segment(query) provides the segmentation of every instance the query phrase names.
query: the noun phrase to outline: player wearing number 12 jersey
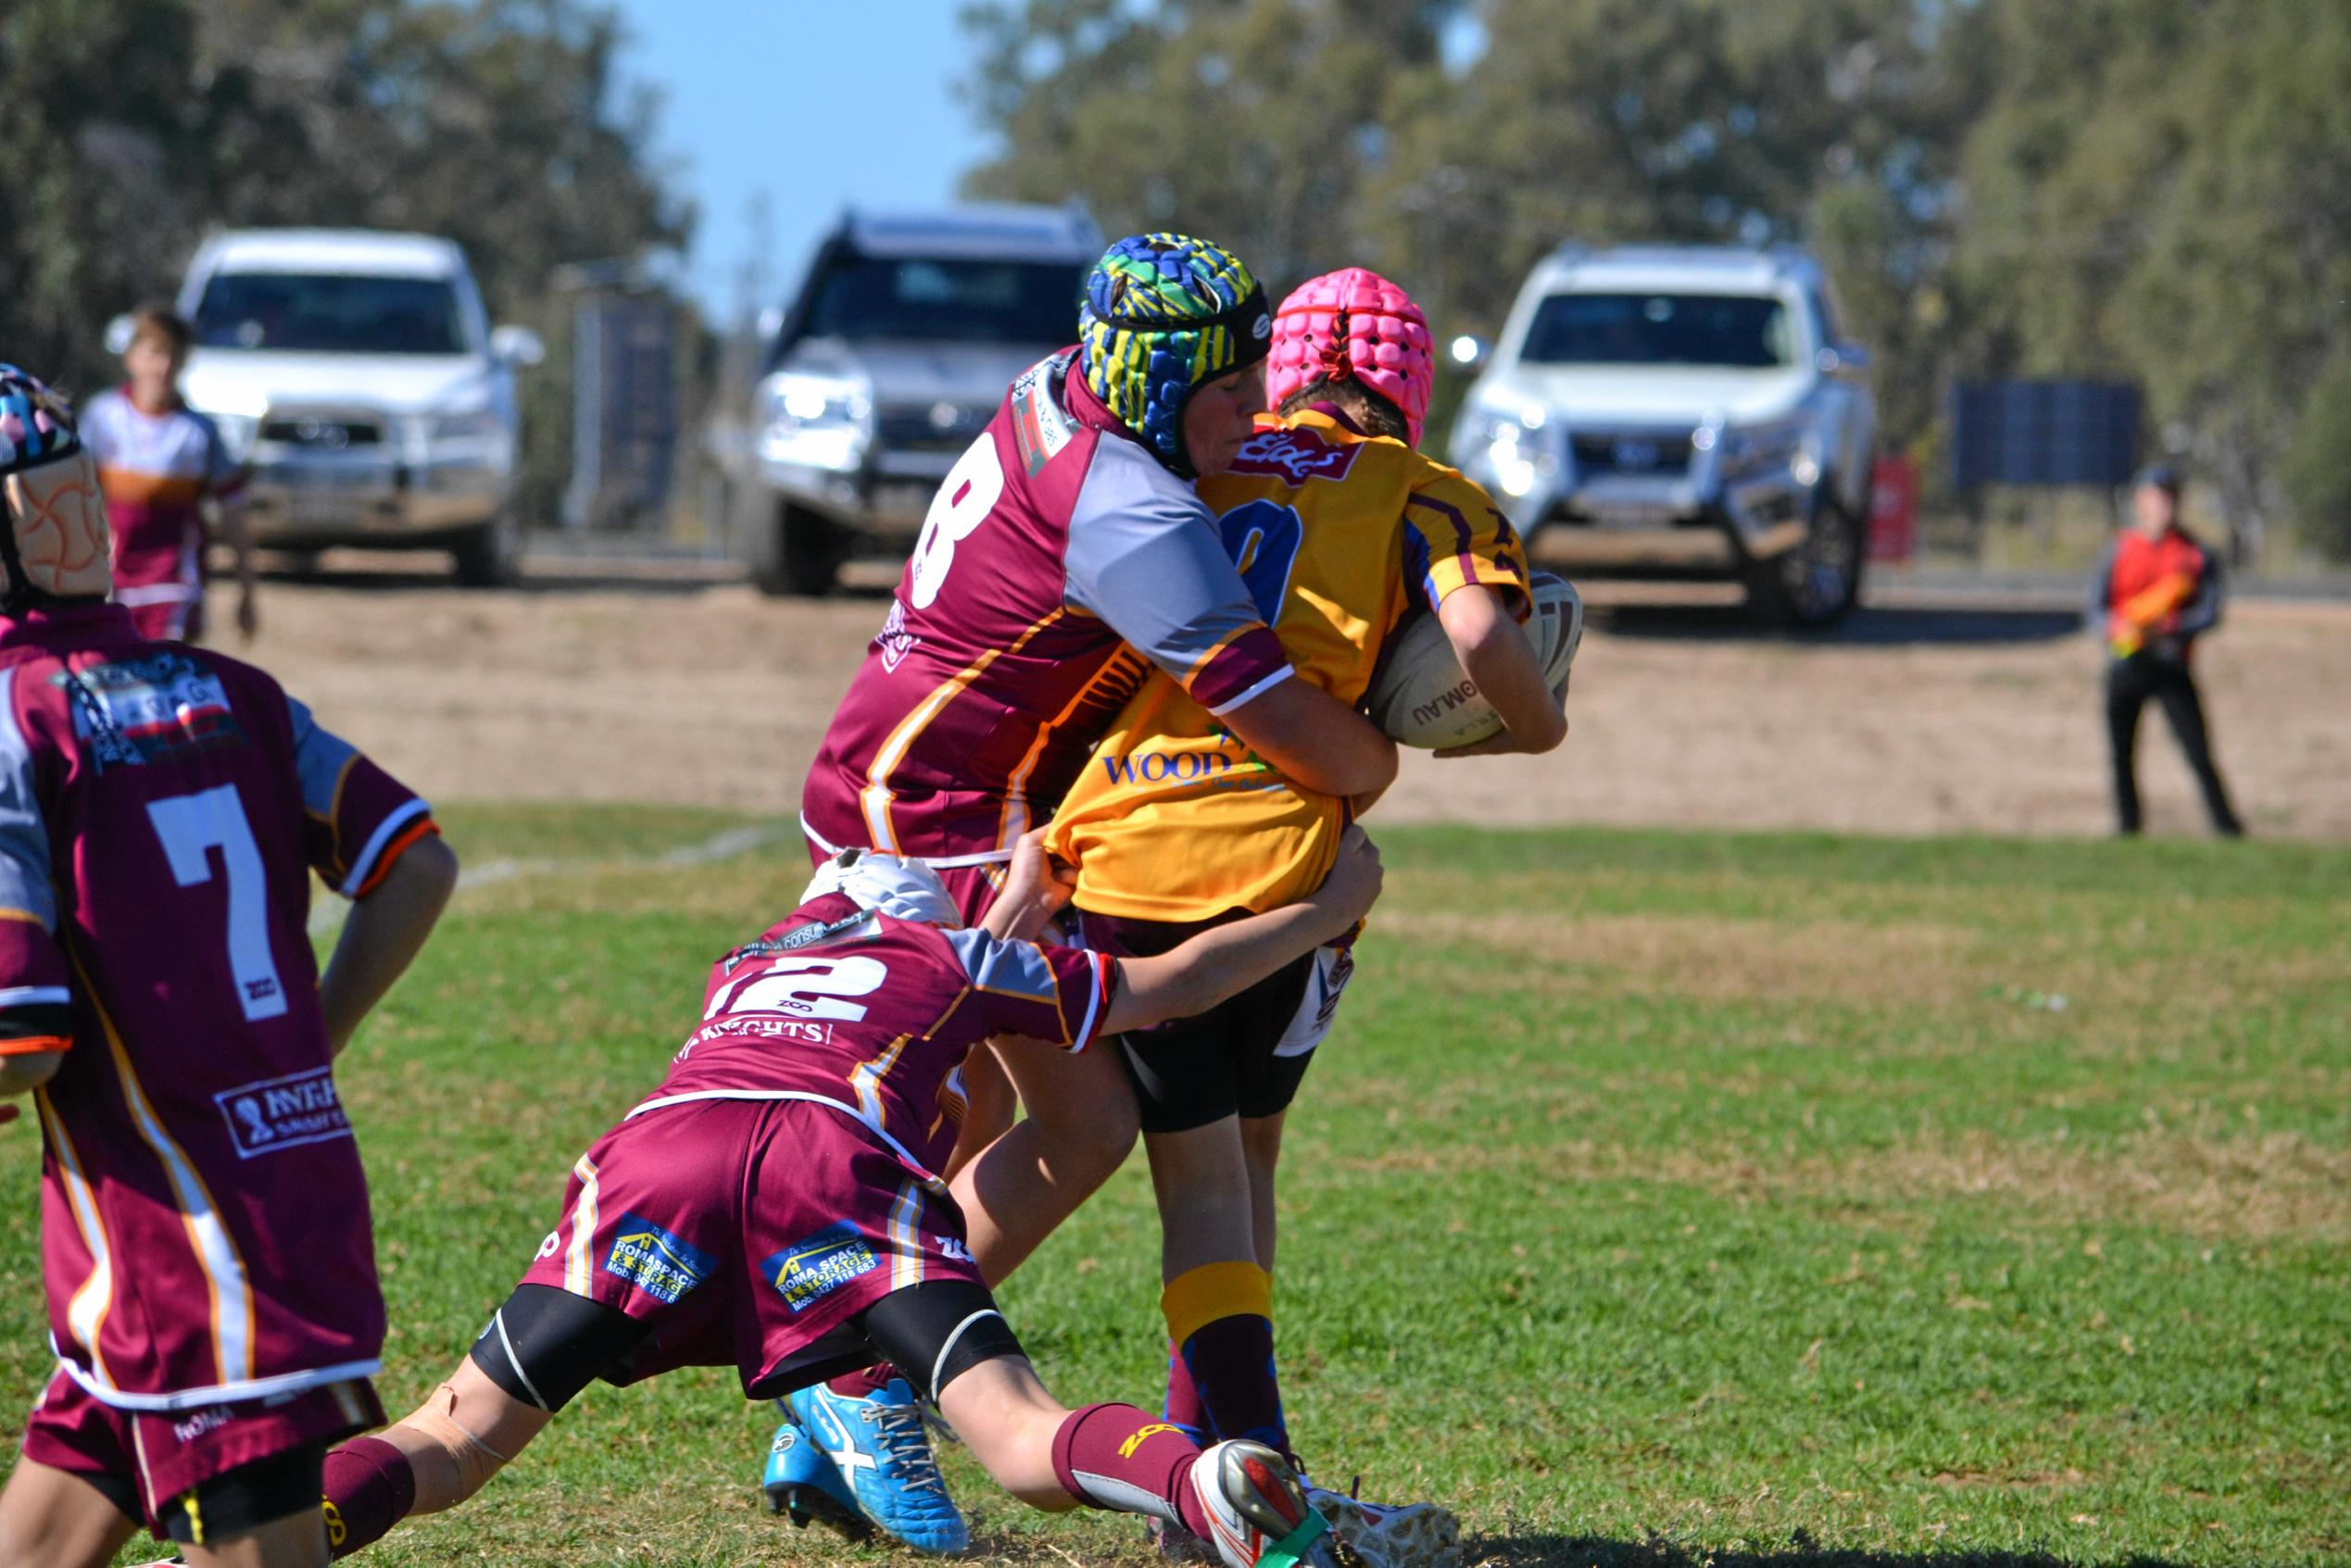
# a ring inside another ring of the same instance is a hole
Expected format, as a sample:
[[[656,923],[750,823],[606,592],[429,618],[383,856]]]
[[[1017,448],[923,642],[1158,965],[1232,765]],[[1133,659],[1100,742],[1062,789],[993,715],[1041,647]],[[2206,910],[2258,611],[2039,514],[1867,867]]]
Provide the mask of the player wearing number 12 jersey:
[[[0,1562],[103,1565],[143,1521],[182,1541],[192,1563],[240,1548],[268,1568],[309,1568],[327,1560],[317,1500],[325,1444],[383,1419],[371,1386],[383,1334],[363,1173],[329,1060],[421,943],[455,875],[425,803],[325,730],[262,672],[209,651],[141,639],[126,608],[107,603],[107,534],[94,471],[62,407],[28,377],[0,366],[0,463],[9,521],[0,542],[0,1094],[33,1090],[43,1138],[43,1269],[57,1370],[28,1421],[23,1458],[0,1499]],[[322,981],[306,932],[311,871],[359,903]]]

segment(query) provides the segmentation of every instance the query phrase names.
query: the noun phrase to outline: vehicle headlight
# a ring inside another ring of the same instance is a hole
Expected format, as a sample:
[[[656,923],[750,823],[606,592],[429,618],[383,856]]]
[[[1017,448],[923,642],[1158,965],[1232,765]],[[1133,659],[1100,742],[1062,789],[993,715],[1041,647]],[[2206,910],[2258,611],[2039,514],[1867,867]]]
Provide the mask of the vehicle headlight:
[[[1725,471],[1736,474],[1796,464],[1806,445],[1807,428],[1798,422],[1741,429],[1727,429],[1719,438]]]
[[[1465,459],[1480,462],[1490,471],[1496,486],[1514,498],[1523,498],[1534,490],[1540,477],[1556,466],[1537,432],[1544,421],[1540,408],[1524,413],[1474,406],[1465,411],[1457,432],[1457,449]]]
[[[236,462],[243,463],[249,458],[255,443],[259,420],[257,417],[244,415],[214,414],[212,420],[227,455]]]
[[[871,434],[872,406],[868,389],[861,382],[783,371],[761,382],[758,400],[760,455],[768,460],[839,470],[856,468]]]
[[[495,409],[484,408],[461,413],[436,415],[429,420],[427,428],[428,439],[436,444],[446,442],[491,442],[502,439],[505,433],[504,423]]]

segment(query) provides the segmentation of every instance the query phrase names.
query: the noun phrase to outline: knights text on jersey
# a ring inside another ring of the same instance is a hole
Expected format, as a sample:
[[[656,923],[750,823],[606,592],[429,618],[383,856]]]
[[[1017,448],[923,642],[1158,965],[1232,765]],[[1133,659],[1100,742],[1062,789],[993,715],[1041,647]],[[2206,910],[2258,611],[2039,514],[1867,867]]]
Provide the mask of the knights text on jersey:
[[[1048,819],[1106,722],[1154,667],[1213,712],[1229,711],[1289,675],[1289,663],[1220,545],[1213,518],[1188,487],[1125,436],[1070,368],[1070,350],[1024,373],[989,425],[943,481],[883,625],[830,726],[804,788],[803,825],[822,847],[870,847],[948,865],[1005,859],[1020,834]]]
[[[1413,609],[1433,610],[1449,594],[1475,584],[1500,593],[1523,615],[1529,571],[1521,541],[1502,512],[1475,483],[1393,440],[1366,438],[1317,408],[1263,425],[1226,474],[1200,483],[1226,547],[1301,676],[1352,707],[1367,691],[1389,632]],[[1294,786],[1173,683],[1152,677],[1113,721],[1054,818],[1051,849],[1078,867],[1077,906],[1094,913],[1180,923],[1206,920],[1235,909],[1268,909],[1310,893],[1329,871],[1346,819],[1340,801]]]
[[[346,894],[364,893],[433,823],[426,804],[321,726],[262,671],[204,650],[139,640],[120,605],[71,606],[0,622],[0,1052],[63,1049],[58,1072],[35,1097],[44,1136],[43,1257],[52,1333],[68,1372],[98,1399],[124,1409],[162,1411],[270,1397],[372,1372],[383,1334],[363,1173],[333,1076],[307,920],[313,870]]]
[[[664,1083],[631,1116],[676,1103],[716,1098],[797,1098],[826,1105],[875,1132],[911,1170],[933,1182],[951,1152],[964,1111],[960,1069],[971,1047],[999,1033],[1083,1049],[1091,1043],[1111,998],[1116,963],[1103,955],[996,938],[981,928],[948,930],[863,910],[843,895],[818,897],[713,966],[706,987],[704,1021],[678,1052]]]

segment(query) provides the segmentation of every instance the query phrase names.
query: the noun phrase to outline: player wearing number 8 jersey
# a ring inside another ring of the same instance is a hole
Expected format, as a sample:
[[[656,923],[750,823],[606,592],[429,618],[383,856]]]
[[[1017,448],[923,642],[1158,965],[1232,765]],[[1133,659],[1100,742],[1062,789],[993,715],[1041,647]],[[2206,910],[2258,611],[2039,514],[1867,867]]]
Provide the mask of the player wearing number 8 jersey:
[[[1048,820],[1106,722],[1154,669],[1311,787],[1344,795],[1384,787],[1395,771],[1394,746],[1345,704],[1300,681],[1250,596],[1189,482],[1228,467],[1264,403],[1262,367],[1271,330],[1263,292],[1241,262],[1219,246],[1176,234],[1146,234],[1114,244],[1088,276],[1077,345],[1030,369],[942,483],[886,619],[827,733],[806,783],[801,817],[814,857],[858,846],[917,859],[940,873],[968,921],[987,907],[995,875],[1025,831]],[[985,1053],[972,1059],[973,1115],[953,1177],[981,1273],[998,1283],[1125,1159],[1137,1134],[1133,1097],[1115,1063],[1094,1057],[1057,1075],[1003,1058],[1029,1116],[989,1144],[1011,1120],[1001,1077]],[[950,1509],[916,1521],[876,1494],[885,1527],[919,1548],[956,1550],[963,1533]],[[889,1395],[890,1380],[877,1374],[864,1390],[843,1379],[845,1399]]]
[[[57,1372],[28,1422],[23,1458],[0,1500],[0,1562],[104,1563],[144,1520],[184,1542],[192,1562],[247,1540],[270,1568],[326,1561],[315,1504],[325,1443],[382,1419],[371,1386],[383,1332],[363,1173],[329,1060],[421,943],[455,875],[425,803],[319,725],[263,672],[207,651],[141,639],[126,608],[107,603],[107,533],[94,471],[61,408],[22,374],[0,366],[0,470],[7,496],[0,618],[0,1094],[34,1093],[43,1138],[43,1265]],[[312,870],[359,904],[323,980],[306,932]]]

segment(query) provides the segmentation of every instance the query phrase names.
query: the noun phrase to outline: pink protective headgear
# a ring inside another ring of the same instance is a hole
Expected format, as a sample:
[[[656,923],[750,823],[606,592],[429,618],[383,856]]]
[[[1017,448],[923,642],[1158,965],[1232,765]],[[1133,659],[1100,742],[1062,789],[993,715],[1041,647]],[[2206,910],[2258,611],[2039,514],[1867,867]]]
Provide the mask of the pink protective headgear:
[[[1334,381],[1352,380],[1390,400],[1403,414],[1412,445],[1419,445],[1435,372],[1431,337],[1423,313],[1401,287],[1367,269],[1348,268],[1312,279],[1289,294],[1275,314],[1267,374],[1268,400],[1277,407],[1287,396],[1323,376]]]

